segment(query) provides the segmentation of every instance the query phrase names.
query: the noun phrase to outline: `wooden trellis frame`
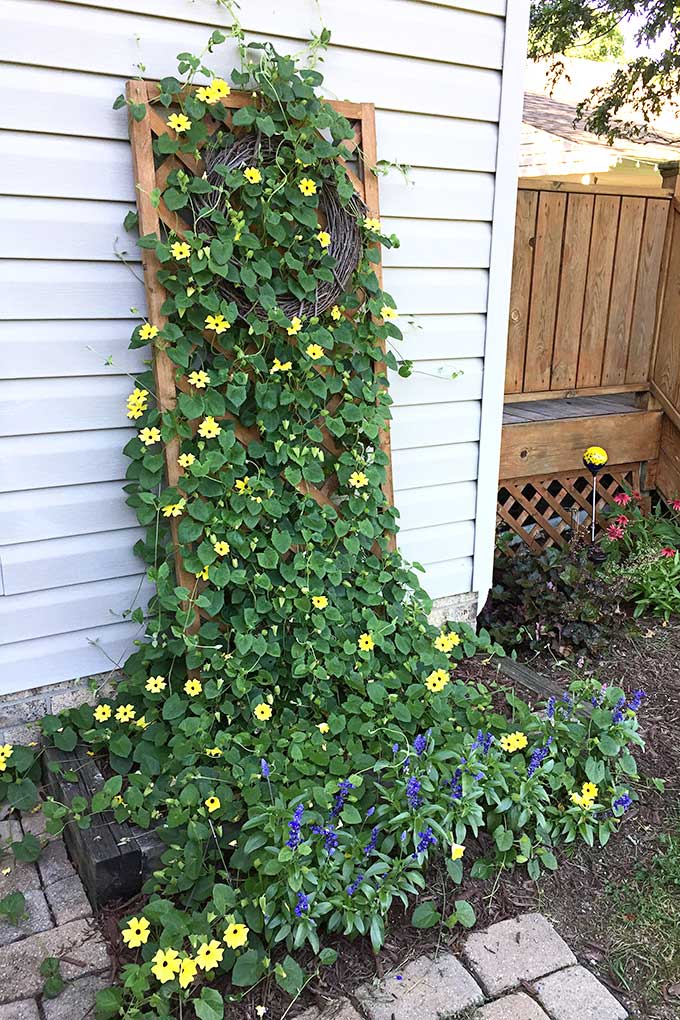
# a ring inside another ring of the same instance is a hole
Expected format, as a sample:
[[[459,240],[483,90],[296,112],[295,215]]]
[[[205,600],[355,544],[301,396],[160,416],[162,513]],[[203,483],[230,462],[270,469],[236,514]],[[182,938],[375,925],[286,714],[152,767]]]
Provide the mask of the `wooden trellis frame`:
[[[573,530],[576,516],[584,511],[590,521],[593,482],[592,475],[586,471],[554,477],[538,476],[500,482],[497,516],[499,526],[510,528],[535,554],[551,546],[566,546],[568,538],[566,532]],[[602,512],[612,501],[615,494],[623,488],[640,491],[641,473],[640,463],[608,466],[598,478],[596,509],[598,526],[603,526]]]
[[[155,189],[164,190],[169,173],[183,164],[190,173],[200,175],[204,169],[203,162],[181,152],[158,159],[154,155],[153,140],[163,134],[177,138],[155,106],[160,91],[156,83],[139,80],[127,81],[126,94],[129,102],[146,106],[146,115],[141,121],[130,117],[130,133],[137,198],[140,234],[160,234],[162,225],[182,236],[187,226],[178,214],[169,210],[162,199],[154,206],[151,196]],[[357,158],[357,173],[344,163],[348,176],[367,208],[369,217],[379,218],[378,181],[374,171],[377,158],[374,104],[334,101],[329,104],[351,122],[355,138],[345,141],[345,145]],[[161,414],[175,409],[180,386],[176,381],[177,367],[162,349],[153,345],[153,360],[157,405]],[[155,251],[145,248],[142,252],[148,319],[161,330],[167,321],[160,311],[167,294],[158,279],[159,264]],[[221,101],[227,111],[224,121],[220,122],[207,115],[205,122],[210,136],[224,123],[231,127],[231,111],[252,103],[252,93],[233,92]],[[178,463],[179,441],[175,439],[163,446],[168,486],[181,488],[182,470]],[[334,475],[319,489],[302,480],[297,487],[301,493],[311,496],[319,505],[335,505],[331,497],[338,484]],[[177,536],[177,520],[170,518],[170,525],[173,542],[177,583],[191,590],[196,587],[196,579],[184,569]],[[379,447],[387,455],[386,480],[383,489],[386,500],[393,505],[393,481],[389,429],[384,429],[379,436]],[[233,422],[237,440],[246,446],[257,437],[255,430],[244,427],[231,415],[222,416]],[[337,446],[327,432],[323,442],[331,452],[337,452]],[[382,267],[378,262],[374,268],[382,285]],[[376,363],[376,373],[384,370],[383,363]],[[394,537],[390,534],[389,545],[394,548]]]

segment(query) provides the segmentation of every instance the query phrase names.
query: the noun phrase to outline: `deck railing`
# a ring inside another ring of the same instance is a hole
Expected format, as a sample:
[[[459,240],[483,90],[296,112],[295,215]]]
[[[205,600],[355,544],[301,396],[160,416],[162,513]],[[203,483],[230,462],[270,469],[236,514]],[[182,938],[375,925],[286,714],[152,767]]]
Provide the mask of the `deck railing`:
[[[672,189],[589,187],[559,182],[554,185],[521,180],[518,195],[505,389],[507,401],[645,390],[649,387],[659,284]]]

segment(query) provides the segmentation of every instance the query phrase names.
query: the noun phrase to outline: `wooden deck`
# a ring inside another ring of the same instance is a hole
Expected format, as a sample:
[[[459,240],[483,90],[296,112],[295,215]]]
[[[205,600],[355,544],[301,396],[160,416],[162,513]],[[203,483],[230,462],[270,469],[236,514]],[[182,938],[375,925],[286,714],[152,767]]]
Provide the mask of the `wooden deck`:
[[[636,393],[625,393],[604,396],[581,397],[537,400],[522,402],[505,403],[502,424],[516,424],[536,421],[555,420],[570,418],[587,418],[642,411]]]

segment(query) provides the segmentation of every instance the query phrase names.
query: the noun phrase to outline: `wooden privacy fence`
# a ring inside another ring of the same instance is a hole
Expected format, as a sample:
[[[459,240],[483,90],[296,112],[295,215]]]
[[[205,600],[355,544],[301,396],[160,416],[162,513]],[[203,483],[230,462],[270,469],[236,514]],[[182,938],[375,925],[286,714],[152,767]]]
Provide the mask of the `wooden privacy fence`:
[[[558,189],[526,180],[521,181],[518,196],[506,372],[506,400],[600,394],[648,389],[657,303],[657,295],[671,195],[671,189],[591,188],[561,182]]]

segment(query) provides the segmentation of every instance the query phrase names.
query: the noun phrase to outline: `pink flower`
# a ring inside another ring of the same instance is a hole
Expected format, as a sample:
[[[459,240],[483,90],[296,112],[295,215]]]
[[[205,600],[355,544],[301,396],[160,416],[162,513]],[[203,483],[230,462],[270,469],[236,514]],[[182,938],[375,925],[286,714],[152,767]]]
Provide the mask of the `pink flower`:
[[[642,499],[641,498],[641,493],[638,491],[633,490],[631,494],[633,499],[638,500]]]
[[[680,511],[680,499],[675,499],[670,502],[670,504],[671,508],[676,511]]]
[[[625,527],[629,522],[629,518],[624,514],[620,514],[615,519],[615,524],[620,525],[618,526]]]
[[[620,506],[626,507],[631,501],[631,496],[625,493],[618,493],[614,498],[614,502]]]
[[[624,528],[616,525],[617,524],[611,524],[606,528],[608,536],[612,540],[618,540],[622,538],[624,534]]]
[[[661,549],[660,554],[661,557],[671,558],[675,557],[677,550],[671,547],[665,547]]]

